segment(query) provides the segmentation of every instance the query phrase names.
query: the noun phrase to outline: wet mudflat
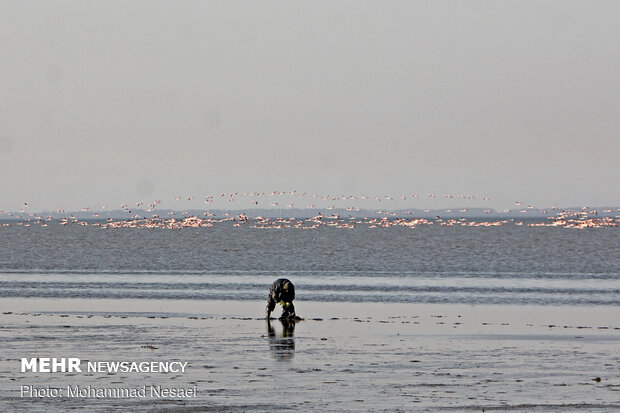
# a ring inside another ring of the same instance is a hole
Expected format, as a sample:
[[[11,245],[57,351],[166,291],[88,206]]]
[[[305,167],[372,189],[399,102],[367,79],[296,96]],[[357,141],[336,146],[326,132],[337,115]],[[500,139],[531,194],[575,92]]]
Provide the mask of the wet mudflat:
[[[84,408],[96,411],[264,411],[287,410],[316,411],[550,411],[607,411],[620,408],[620,328],[617,308],[421,305],[299,303],[297,307],[307,319],[295,324],[258,319],[263,303],[205,302],[202,307],[180,302],[167,302],[164,309],[151,304],[148,312],[134,311],[145,304],[137,300],[120,303],[99,302],[3,301],[1,319],[2,356],[0,362],[0,406],[3,411],[61,411]],[[185,372],[127,372],[37,373],[20,371],[21,357],[77,357],[85,361],[177,361],[189,363]],[[197,388],[197,397],[21,397],[20,386],[64,388],[72,386],[99,388],[138,388],[144,385],[178,389]]]

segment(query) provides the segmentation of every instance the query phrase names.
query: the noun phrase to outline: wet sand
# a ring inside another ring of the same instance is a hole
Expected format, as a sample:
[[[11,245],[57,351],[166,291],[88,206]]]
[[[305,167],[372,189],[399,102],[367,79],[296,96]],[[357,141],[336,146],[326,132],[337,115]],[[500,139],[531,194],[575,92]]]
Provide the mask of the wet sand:
[[[557,307],[323,303],[295,302],[299,314],[307,319],[294,325],[263,321],[264,302],[225,302],[207,301],[0,299],[0,336],[2,352],[0,363],[0,410],[5,411],[61,411],[86,408],[91,411],[264,411],[287,410],[312,411],[575,411],[605,412],[620,409],[620,310],[615,307]],[[21,357],[79,357],[84,365],[88,361],[177,361],[189,363],[184,373],[128,372],[37,373],[20,371]],[[66,389],[67,385],[98,388],[157,386],[179,389],[196,388],[198,397],[138,398],[20,397],[20,387],[25,385]]]

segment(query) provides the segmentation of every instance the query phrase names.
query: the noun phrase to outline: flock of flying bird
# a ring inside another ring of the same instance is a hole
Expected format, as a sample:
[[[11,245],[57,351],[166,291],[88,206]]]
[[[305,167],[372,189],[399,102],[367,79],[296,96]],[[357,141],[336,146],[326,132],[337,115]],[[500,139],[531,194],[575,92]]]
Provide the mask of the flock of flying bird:
[[[122,203],[120,207],[127,214],[127,218],[117,219],[100,217],[108,208],[104,205],[98,210],[85,207],[81,209],[81,216],[87,213],[91,214],[89,219],[80,219],[74,214],[67,214],[64,209],[58,209],[55,218],[52,214],[45,217],[29,211],[30,205],[26,202],[18,213],[0,211],[0,215],[4,215],[13,219],[2,224],[3,226],[16,225],[30,226],[34,224],[46,226],[55,221],[59,221],[63,225],[75,224],[108,228],[161,228],[178,229],[188,227],[212,227],[218,224],[229,223],[234,227],[247,226],[259,229],[312,229],[320,227],[353,228],[364,226],[368,228],[381,228],[402,227],[413,228],[423,225],[493,227],[509,224],[538,227],[547,226],[570,228],[600,228],[617,226],[615,218],[611,209],[604,209],[599,217],[599,211],[584,207],[578,211],[562,210],[556,205],[551,208],[553,215],[543,222],[525,222],[514,219],[471,220],[466,218],[452,219],[411,217],[403,219],[402,215],[414,215],[414,211],[402,211],[398,213],[388,210],[375,210],[374,214],[385,215],[381,218],[373,217],[362,218],[350,215],[345,219],[337,213],[319,213],[308,219],[279,217],[273,218],[258,216],[250,217],[244,213],[236,214],[224,213],[219,218],[212,212],[206,211],[196,214],[195,210],[180,213],[174,210],[168,210],[167,217],[163,218],[157,213],[162,204],[162,200],[155,200],[145,205],[143,201],[135,202],[135,208],[127,203]],[[360,200],[374,201],[374,204],[364,203],[365,210],[381,203],[388,203],[395,200],[410,201],[419,198],[437,199],[437,195],[432,193],[425,195],[414,194],[397,196],[337,195],[320,195],[294,191],[282,191],[243,193],[223,193],[218,196],[208,195],[202,201],[212,209],[215,205],[229,204],[245,197],[254,208],[263,207],[274,210],[291,209],[300,204],[295,199],[301,200],[305,210],[317,209],[316,204],[321,203],[329,206],[319,208],[330,212],[335,209],[345,211],[360,211],[359,206],[353,206]],[[504,213],[516,212],[527,213],[538,210],[534,206],[515,201],[516,210],[503,210]],[[487,195],[477,198],[473,195],[458,194],[458,195],[447,194],[442,197],[448,199],[476,200],[489,201]],[[198,201],[192,196],[172,197],[172,202],[185,201]],[[466,213],[468,208],[442,210],[449,214]],[[550,213],[545,209],[538,209],[543,217]],[[484,212],[491,215],[494,211],[487,208]],[[431,209],[424,209],[424,213],[430,213]]]

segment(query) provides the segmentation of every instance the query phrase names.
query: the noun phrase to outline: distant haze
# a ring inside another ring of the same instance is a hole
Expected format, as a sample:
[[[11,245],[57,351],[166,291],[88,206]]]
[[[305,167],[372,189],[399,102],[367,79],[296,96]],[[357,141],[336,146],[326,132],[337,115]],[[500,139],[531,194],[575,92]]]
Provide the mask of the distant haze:
[[[452,207],[511,208],[516,201],[542,208],[554,205],[620,205],[620,127],[620,2],[614,1],[257,1],[25,1],[1,1],[0,28],[0,210],[20,209],[27,202],[33,210],[97,208],[104,205],[117,210],[121,204],[163,200],[162,206],[173,208],[173,196],[203,198],[208,195],[296,190],[310,194],[389,196],[436,193],[436,205],[426,198],[410,205],[417,208]],[[486,203],[446,202],[445,194],[488,196]]]

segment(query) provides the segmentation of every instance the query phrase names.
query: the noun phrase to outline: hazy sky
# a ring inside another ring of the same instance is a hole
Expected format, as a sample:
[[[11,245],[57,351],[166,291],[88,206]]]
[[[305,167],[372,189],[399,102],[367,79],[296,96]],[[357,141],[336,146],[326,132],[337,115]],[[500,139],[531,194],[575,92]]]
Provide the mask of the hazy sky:
[[[471,194],[491,197],[488,206],[509,207],[517,200],[537,206],[620,205],[620,127],[620,1],[170,1],[75,1],[0,1],[0,210],[17,209],[27,201],[34,210],[110,206],[179,196],[278,190],[328,194],[400,195],[405,194]],[[428,206],[429,200],[420,200],[418,206]]]

